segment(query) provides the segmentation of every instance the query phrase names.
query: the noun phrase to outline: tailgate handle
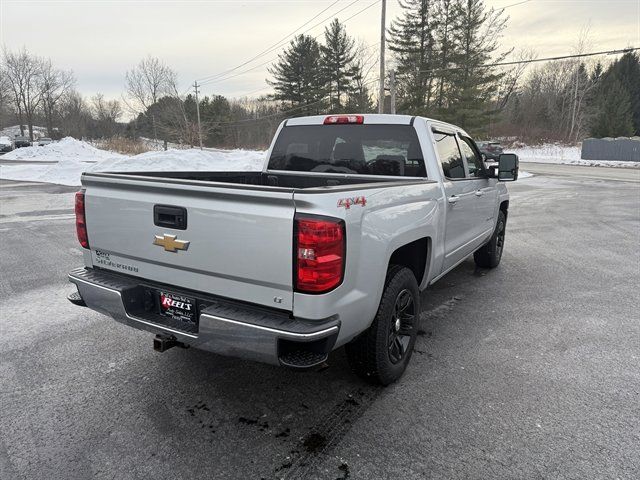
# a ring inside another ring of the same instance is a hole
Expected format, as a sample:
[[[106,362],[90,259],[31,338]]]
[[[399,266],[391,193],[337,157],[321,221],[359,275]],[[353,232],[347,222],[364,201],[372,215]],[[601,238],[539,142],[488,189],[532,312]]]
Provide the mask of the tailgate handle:
[[[162,205],[154,205],[154,223],[156,226],[165,227],[182,230],[186,230],[187,226],[187,213],[186,208],[174,206]]]

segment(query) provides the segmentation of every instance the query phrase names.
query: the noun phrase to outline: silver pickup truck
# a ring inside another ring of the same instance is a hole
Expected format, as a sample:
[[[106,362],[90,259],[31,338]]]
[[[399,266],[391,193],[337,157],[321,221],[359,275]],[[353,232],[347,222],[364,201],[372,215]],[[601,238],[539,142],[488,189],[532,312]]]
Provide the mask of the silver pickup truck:
[[[68,278],[78,287],[69,297],[71,301],[110,316],[121,323],[156,334],[153,347],[160,352],[175,346],[190,346],[223,354],[297,368],[308,368],[324,362],[331,351],[344,345],[353,371],[370,381],[387,385],[401,377],[410,358],[419,325],[420,293],[472,254],[479,267],[497,267],[502,254],[509,201],[504,181],[517,180],[518,156],[502,154],[497,165],[488,170],[474,141],[461,128],[431,119],[399,115],[329,115],[287,119],[280,126],[267,153],[263,171],[205,172],[84,173],[75,204],[77,234],[84,253],[84,266],[71,271]]]

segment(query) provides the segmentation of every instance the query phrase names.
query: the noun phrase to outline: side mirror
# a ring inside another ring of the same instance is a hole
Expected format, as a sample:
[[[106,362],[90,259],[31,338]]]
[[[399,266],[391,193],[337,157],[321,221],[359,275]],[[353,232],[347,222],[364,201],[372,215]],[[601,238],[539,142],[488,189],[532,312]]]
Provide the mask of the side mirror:
[[[498,181],[516,181],[518,177],[519,164],[519,160],[517,154],[500,154],[498,164],[498,176],[497,174]]]

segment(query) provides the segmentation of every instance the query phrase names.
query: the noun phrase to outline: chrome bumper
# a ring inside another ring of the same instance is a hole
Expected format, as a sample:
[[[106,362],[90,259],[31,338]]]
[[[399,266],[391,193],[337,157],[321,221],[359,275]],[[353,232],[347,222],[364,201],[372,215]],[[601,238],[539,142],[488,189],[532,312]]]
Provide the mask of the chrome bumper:
[[[135,278],[94,269],[79,268],[69,272],[69,280],[76,285],[79,294],[88,308],[112,317],[117,321],[135,328],[173,337],[179,342],[220,354],[248,359],[272,364],[296,367],[310,367],[324,361],[335,344],[340,326],[338,319],[330,319],[322,322],[293,319],[286,313],[234,303],[223,299],[208,297],[204,301],[201,294],[188,291],[188,295],[198,299],[203,306],[199,313],[199,323],[197,332],[188,332],[160,324],[161,316],[142,309],[144,288],[159,288],[151,283]]]

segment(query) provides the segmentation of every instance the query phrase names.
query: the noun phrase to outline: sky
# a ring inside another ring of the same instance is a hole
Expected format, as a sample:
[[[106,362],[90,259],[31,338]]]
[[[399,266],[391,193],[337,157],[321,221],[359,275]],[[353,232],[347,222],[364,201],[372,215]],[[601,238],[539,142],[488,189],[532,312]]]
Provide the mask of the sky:
[[[321,36],[324,26],[335,16],[346,21],[347,32],[368,48],[372,58],[376,58],[380,32],[380,0],[203,0],[167,1],[81,0],[58,1],[0,0],[0,44],[11,51],[25,47],[32,53],[50,58],[57,67],[73,71],[77,80],[77,89],[87,97],[99,92],[110,98],[119,98],[124,88],[124,74],[147,55],[156,56],[178,72],[181,90],[186,91],[195,80],[201,80],[203,94],[220,94],[230,97],[255,96],[269,92],[267,65],[259,65],[277,57],[278,48],[232,73],[238,73],[250,68],[256,69],[221,82],[202,81],[235,67],[268,49],[326,8],[330,7],[315,20],[300,29],[298,33],[320,24],[306,33]],[[588,52],[640,46],[640,0],[485,0],[486,5],[497,9],[507,7],[504,12],[510,17],[502,41],[503,49],[533,49],[539,58],[572,53],[581,31],[589,28]],[[397,0],[387,0],[387,25],[402,12]]]

